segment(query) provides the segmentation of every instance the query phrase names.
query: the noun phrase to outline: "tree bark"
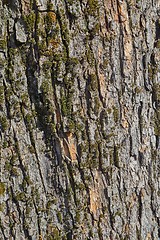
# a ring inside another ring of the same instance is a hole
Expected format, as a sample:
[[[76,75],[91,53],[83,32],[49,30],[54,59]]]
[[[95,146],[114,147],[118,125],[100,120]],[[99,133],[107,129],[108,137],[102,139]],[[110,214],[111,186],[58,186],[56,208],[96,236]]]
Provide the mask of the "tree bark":
[[[84,240],[88,239],[111,240],[141,240],[160,239],[160,126],[160,1],[156,0],[57,0],[0,0],[0,22],[1,28],[0,47],[0,109],[1,167],[0,198],[1,224],[0,239],[61,240]]]

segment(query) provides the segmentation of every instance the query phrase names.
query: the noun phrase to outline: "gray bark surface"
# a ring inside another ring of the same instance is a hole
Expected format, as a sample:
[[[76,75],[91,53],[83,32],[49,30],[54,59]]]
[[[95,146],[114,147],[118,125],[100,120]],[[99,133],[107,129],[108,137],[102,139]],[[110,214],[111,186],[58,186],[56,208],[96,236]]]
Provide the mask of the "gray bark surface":
[[[129,240],[160,240],[160,234],[160,85],[160,0],[154,0],[44,0],[0,0],[0,150],[1,168],[0,191],[0,213],[1,217],[0,234],[0,239],[31,240]]]

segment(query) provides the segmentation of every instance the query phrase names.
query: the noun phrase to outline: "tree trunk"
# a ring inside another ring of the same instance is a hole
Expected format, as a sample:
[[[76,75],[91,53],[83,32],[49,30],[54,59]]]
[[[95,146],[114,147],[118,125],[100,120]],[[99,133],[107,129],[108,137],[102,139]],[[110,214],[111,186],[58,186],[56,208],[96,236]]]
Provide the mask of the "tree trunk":
[[[160,24],[160,0],[49,0],[0,0],[0,23],[1,27],[0,48],[0,107],[1,169],[0,198],[1,224],[0,239],[31,240],[84,240],[89,239],[96,240],[136,240],[160,239],[160,175]]]

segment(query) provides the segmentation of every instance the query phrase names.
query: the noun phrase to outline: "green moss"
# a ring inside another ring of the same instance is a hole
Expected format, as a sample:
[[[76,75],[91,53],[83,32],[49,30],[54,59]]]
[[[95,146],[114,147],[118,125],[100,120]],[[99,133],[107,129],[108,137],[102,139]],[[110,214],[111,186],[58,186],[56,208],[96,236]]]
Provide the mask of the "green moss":
[[[66,66],[66,67],[68,71],[72,70],[74,66],[76,66],[79,62],[78,58],[74,57],[67,59]]]
[[[0,182],[0,196],[3,195],[4,195],[5,191],[5,184],[6,183]]]
[[[29,126],[31,123],[32,119],[32,115],[29,113],[27,113],[25,117],[26,122]]]
[[[98,230],[99,239],[103,239],[103,232],[101,227],[99,225]]]
[[[90,35],[91,33],[91,37],[93,37],[99,33],[100,27],[100,23],[98,21],[98,24],[97,22],[91,31]]]
[[[90,77],[90,82],[92,90],[95,91],[98,89],[98,83],[96,74],[91,74]]]
[[[4,203],[0,203],[0,212],[3,212],[4,213],[5,204]]]
[[[14,94],[13,93],[12,89],[8,88],[7,90],[6,88],[6,97],[8,101],[10,101],[10,97]]]
[[[0,124],[2,128],[3,131],[7,130],[8,126],[7,120],[6,116],[0,116]]]
[[[94,98],[94,111],[96,115],[99,113],[100,109],[101,106],[99,97],[97,96],[95,97]]]
[[[35,23],[36,16],[34,12],[30,12],[28,15],[24,15],[23,17],[23,21],[24,20],[26,24],[27,30],[29,33],[33,31]]]
[[[52,28],[53,24],[55,24],[56,20],[56,14],[50,11],[46,14],[46,16],[45,20],[47,33],[49,33]]]
[[[153,91],[154,97],[156,101],[160,101],[160,83],[157,83],[153,85]]]
[[[90,15],[96,16],[98,13],[99,7],[98,0],[88,0],[88,4],[87,13]]]
[[[55,199],[51,199],[53,200],[48,201],[46,205],[46,207],[48,210],[52,207],[51,206],[56,204],[57,202],[57,200]]]
[[[94,55],[91,49],[89,48],[88,47],[86,53],[88,64],[89,62],[90,66],[94,67],[95,62]]]
[[[114,121],[117,122],[118,122],[119,118],[119,112],[118,108],[114,107],[113,108],[113,113]]]
[[[80,223],[81,216],[81,212],[80,211],[76,211],[75,221],[77,225],[77,223]]]
[[[31,207],[27,205],[26,208],[26,215],[29,215],[31,212],[32,211],[32,207]]]
[[[19,176],[19,172],[17,168],[16,167],[12,167],[11,172],[12,175],[16,177]]]
[[[154,122],[154,131],[156,136],[160,136],[160,111],[157,111],[157,113],[155,113]]]
[[[53,228],[49,227],[51,228],[50,234],[47,236],[47,240],[60,240],[63,238],[61,238],[59,230],[55,227],[51,227]]]
[[[50,92],[51,88],[50,84],[48,80],[47,80],[43,81],[43,82],[40,88],[40,90],[41,90],[43,94],[48,94]]]
[[[6,48],[7,42],[5,39],[0,39],[0,49],[3,50]]]
[[[28,185],[32,185],[33,183],[31,180],[30,176],[28,175],[25,176],[25,181],[26,181]]]
[[[67,116],[71,118],[72,108],[72,94],[68,93],[67,96],[63,95],[61,97],[61,104],[62,114],[65,116]]]
[[[148,64],[148,72],[149,78],[153,79],[156,74],[157,74],[158,70],[158,65],[156,64]]]
[[[31,154],[35,154],[35,148],[31,145],[27,147],[29,148],[28,149]]]
[[[151,149],[151,156],[152,162],[155,162],[157,157],[158,156],[157,151],[156,149]]]
[[[6,162],[5,165],[5,170],[10,171],[12,168],[12,166],[10,162]]]
[[[61,212],[57,212],[57,217],[59,222],[62,223],[62,216]]]
[[[110,114],[111,114],[112,110],[111,108],[107,108],[107,113]]]
[[[26,201],[26,196],[24,192],[20,192],[22,193],[18,193],[15,197],[16,200],[19,201]]]
[[[142,92],[142,87],[137,86],[135,89],[135,93],[138,94]]]
[[[43,71],[45,72],[51,69],[52,65],[52,62],[48,61],[45,61],[42,66]]]
[[[23,104],[27,105],[28,99],[28,95],[29,94],[25,93],[21,95],[21,99]]]

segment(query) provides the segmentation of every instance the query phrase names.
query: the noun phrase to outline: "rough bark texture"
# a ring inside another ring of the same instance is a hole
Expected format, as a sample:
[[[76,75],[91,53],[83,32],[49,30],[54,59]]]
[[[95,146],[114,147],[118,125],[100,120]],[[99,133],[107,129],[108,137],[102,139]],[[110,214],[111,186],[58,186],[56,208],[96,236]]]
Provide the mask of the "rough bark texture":
[[[137,239],[141,240],[160,239],[160,207],[160,85],[160,0],[51,0],[0,0],[0,107],[1,169],[0,198],[1,224],[0,239],[61,240],[69,239],[78,240],[94,239],[107,240]]]

